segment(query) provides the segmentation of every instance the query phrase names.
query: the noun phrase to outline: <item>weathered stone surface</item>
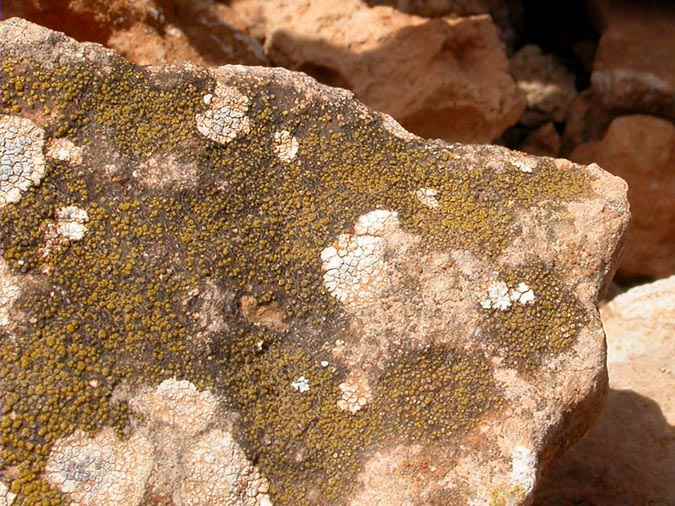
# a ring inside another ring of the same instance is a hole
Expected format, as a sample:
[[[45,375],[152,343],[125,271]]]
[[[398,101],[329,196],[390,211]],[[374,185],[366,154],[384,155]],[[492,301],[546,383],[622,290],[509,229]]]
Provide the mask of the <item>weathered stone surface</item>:
[[[598,424],[557,463],[547,475],[535,503],[543,506],[575,504],[620,505],[669,505],[675,503],[675,276],[632,289],[618,296],[601,309],[601,317],[607,334],[609,379],[611,388],[606,409]]]
[[[565,119],[568,110],[576,95],[575,78],[573,74],[552,55],[543,53],[539,47],[534,45],[527,45],[514,54],[510,61],[510,69],[518,87],[526,97],[527,108],[520,122],[529,126],[536,126],[551,121],[559,123]]]
[[[231,63],[254,65],[263,65],[267,63],[262,47],[256,40],[240,31],[241,26],[245,26],[232,9],[225,5],[209,0],[49,0],[21,0],[5,4],[6,16],[18,16],[67,34],[81,41],[98,42],[116,50],[131,61],[140,65],[190,62],[201,65],[221,65]]]
[[[612,120],[616,115],[607,110],[599,101],[595,99],[592,90],[588,89],[579,94],[570,106],[565,123],[565,128],[562,141],[562,154],[568,157],[571,152],[578,146],[583,143],[594,142],[602,138]]]
[[[504,130],[518,121],[523,110],[524,102],[510,75],[505,51],[495,26],[488,15],[448,19],[428,19],[406,14],[388,7],[369,7],[360,0],[337,2],[330,0],[285,0],[278,2],[258,2],[259,15],[265,22],[265,50],[274,63],[291,69],[303,71],[327,84],[352,90],[359,99],[374,109],[390,114],[409,130],[424,137],[470,142],[487,142],[496,139]]]
[[[618,0],[610,2],[600,2],[603,21],[608,26],[600,41],[592,75],[592,87],[597,97],[606,107],[625,113],[631,112],[664,115],[675,119],[675,61],[672,57],[675,47],[675,5],[671,2],[633,2],[629,0]]]
[[[536,129],[528,135],[519,149],[523,151],[534,155],[556,157],[560,155],[561,145],[561,139],[556,129],[554,124],[549,122]]]
[[[83,44],[15,18],[0,25],[0,115],[32,122],[44,138],[45,176],[0,210],[0,310],[1,483],[20,501],[134,506],[146,504],[261,506],[308,505],[527,504],[543,468],[590,426],[606,395],[604,336],[596,310],[599,289],[614,270],[616,249],[628,220],[625,183],[598,168],[490,147],[427,142],[407,132],[392,119],[367,109],[347,91],[323,86],[307,76],[281,69],[242,66],[139,68],[98,45]],[[50,230],[57,220],[80,225],[80,234],[53,239]]]
[[[675,272],[675,181],[672,176],[675,169],[675,127],[670,121],[643,115],[632,115],[614,119],[602,140],[581,145],[571,154],[571,158],[581,163],[596,162],[609,171],[625,179],[629,185],[629,197],[633,218],[627,237],[625,253],[619,270],[622,275],[628,277],[650,276],[665,277]]]

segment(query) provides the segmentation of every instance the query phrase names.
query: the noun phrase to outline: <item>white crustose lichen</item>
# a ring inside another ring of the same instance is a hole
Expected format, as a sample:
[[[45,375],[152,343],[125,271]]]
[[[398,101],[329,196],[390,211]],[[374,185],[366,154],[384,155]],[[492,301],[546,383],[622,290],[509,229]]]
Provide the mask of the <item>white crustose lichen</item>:
[[[6,115],[0,115],[0,207],[6,204],[18,202],[22,196],[31,186],[39,184],[44,176],[46,171],[45,159],[43,154],[44,140],[44,131],[28,119]]]

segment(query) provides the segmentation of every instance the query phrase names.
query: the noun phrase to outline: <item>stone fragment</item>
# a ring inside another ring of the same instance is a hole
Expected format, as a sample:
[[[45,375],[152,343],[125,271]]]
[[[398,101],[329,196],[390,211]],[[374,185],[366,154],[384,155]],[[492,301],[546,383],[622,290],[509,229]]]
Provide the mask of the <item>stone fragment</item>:
[[[428,20],[386,7],[370,8],[359,0],[349,0],[338,3],[328,0],[286,0],[279,2],[258,2],[265,21],[265,51],[276,64],[306,72],[324,83],[352,90],[359,99],[374,109],[390,114],[407,129],[423,137],[440,138],[452,141],[485,142],[493,140],[520,118],[524,103],[509,73],[506,55],[495,26],[488,15]]]
[[[553,123],[549,122],[536,129],[527,136],[524,142],[519,149],[530,154],[538,156],[545,156],[556,157],[560,155],[561,147],[561,139]]]
[[[642,115],[633,115],[614,118],[602,140],[579,145],[571,155],[572,159],[581,163],[596,162],[609,171],[629,182],[629,197],[633,219],[627,238],[624,256],[619,271],[624,277],[639,277],[643,276],[662,277],[675,273],[675,208],[672,203],[675,196],[675,182],[672,176],[675,169],[675,126],[668,120]]]
[[[526,98],[527,108],[520,122],[528,126],[537,126],[550,121],[558,123],[563,121],[571,104],[577,95],[574,75],[552,55],[543,53],[539,47],[534,45],[526,45],[512,56],[510,62],[510,69],[518,87]]]
[[[39,0],[26,0],[8,3],[5,7],[5,16],[18,16],[62,32],[81,41],[97,42],[113,49],[135,63],[142,65],[169,64],[187,62],[202,65],[220,65],[234,63],[253,65],[265,65],[267,61],[261,46],[255,39],[241,32],[242,24],[236,13],[226,5],[207,0],[115,0],[107,3],[96,0],[57,0],[46,2]]]
[[[675,46],[675,6],[670,2],[633,2],[629,0],[618,0],[610,2],[601,2],[604,22],[606,29],[601,38],[596,55],[592,76],[592,88],[597,99],[607,108],[623,114],[632,113],[654,114],[675,119],[675,62],[672,57]]]
[[[610,389],[607,405],[597,424],[551,468],[545,476],[535,502],[539,506],[554,504],[673,504],[675,498],[675,276],[631,289],[617,297],[601,308],[601,315],[607,335],[607,354]]]
[[[42,183],[17,204],[0,208],[2,275],[21,291],[6,298],[12,334],[0,327],[0,426],[3,438],[1,480],[19,503],[240,506],[463,504],[529,504],[543,469],[592,425],[606,395],[605,345],[596,305],[607,279],[613,276],[620,243],[629,219],[625,183],[596,166],[530,155],[496,146],[451,144],[414,137],[381,113],[369,110],[348,91],[321,85],[309,76],[284,69],[248,66],[141,68],[97,44],[83,44],[18,18],[0,23],[0,112],[44,116],[48,106],[54,127],[43,130],[47,147],[56,133],[85,147],[80,165],[49,158]],[[82,241],[64,239],[46,258],[44,237],[59,217],[82,221],[84,210],[89,218]],[[291,163],[280,160],[274,134],[291,131],[301,148]],[[25,90],[29,90],[34,106],[24,110]]]

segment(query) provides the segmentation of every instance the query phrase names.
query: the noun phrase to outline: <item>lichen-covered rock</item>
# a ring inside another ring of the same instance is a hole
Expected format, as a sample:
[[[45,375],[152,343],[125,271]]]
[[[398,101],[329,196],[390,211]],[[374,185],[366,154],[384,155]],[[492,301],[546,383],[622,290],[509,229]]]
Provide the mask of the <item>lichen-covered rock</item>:
[[[675,276],[631,289],[618,296],[600,309],[607,337],[610,390],[607,406],[597,425],[559,461],[545,477],[535,503],[542,506],[574,504],[621,505],[675,505]]]
[[[675,61],[672,57],[675,46],[675,5],[671,2],[635,2],[628,0],[614,0],[610,2],[602,2],[603,24],[607,25],[599,43],[592,75],[592,87],[597,99],[609,109],[624,113],[644,113],[675,118]]]
[[[552,55],[543,53],[539,47],[534,45],[527,45],[514,54],[510,61],[510,69],[518,87],[526,98],[527,108],[520,122],[528,126],[537,126],[550,121],[560,123],[565,119],[568,110],[576,95],[575,78],[573,74]]]
[[[202,65],[219,65],[231,63],[254,65],[265,65],[267,61],[261,46],[255,39],[240,31],[241,24],[235,12],[227,6],[210,0],[51,0],[21,0],[5,4],[5,15],[21,17],[65,33],[81,41],[98,42],[116,50],[134,63],[145,65],[154,64],[191,62]]]
[[[594,165],[585,167],[490,146],[460,146],[417,139],[390,118],[366,108],[347,91],[323,86],[305,75],[280,69],[227,66],[209,70],[192,67],[139,68],[98,45],[82,44],[17,18],[0,24],[0,114],[14,123],[29,121],[44,134],[44,176],[0,209],[1,292],[0,361],[0,481],[20,504],[284,506],[289,505],[527,504],[543,467],[590,426],[606,394],[604,339],[595,304],[603,281],[613,273],[616,249],[628,220],[625,183]],[[66,236],[49,232],[65,220]]]
[[[629,185],[629,197],[633,219],[630,229],[627,235],[625,252],[619,270],[620,274],[626,277],[664,277],[675,273],[675,182],[673,175],[675,168],[675,126],[669,120],[643,115],[630,115],[614,119],[601,140],[580,145],[569,156],[579,163],[596,162],[614,174],[626,180]]]
[[[524,108],[524,101],[509,73],[508,60],[497,30],[489,15],[428,19],[403,13],[389,7],[370,7],[360,0],[286,0],[275,2],[254,0],[244,3],[251,10],[256,3],[265,27],[265,51],[274,63],[291,69],[303,71],[327,84],[352,90],[359,99],[372,108],[390,114],[407,129],[423,137],[469,142],[490,142],[518,121]],[[234,4],[235,9],[244,8],[239,4]]]

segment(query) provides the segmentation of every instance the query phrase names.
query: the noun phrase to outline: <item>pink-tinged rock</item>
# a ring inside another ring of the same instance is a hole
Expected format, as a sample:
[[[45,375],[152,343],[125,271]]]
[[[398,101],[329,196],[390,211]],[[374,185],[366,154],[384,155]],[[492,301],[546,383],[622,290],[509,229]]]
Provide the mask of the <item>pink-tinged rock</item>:
[[[352,90],[358,98],[373,109],[390,114],[407,129],[424,137],[466,142],[489,142],[499,137],[504,130],[518,121],[524,108],[524,102],[510,75],[505,51],[494,24],[488,15],[453,18],[428,19],[406,14],[388,7],[369,7],[359,0],[336,2],[329,0],[285,0],[278,2],[262,2],[260,7],[266,23],[265,50],[274,63],[291,69],[303,71],[328,84]]]
[[[541,126],[529,134],[519,149],[530,154],[538,156],[546,156],[555,157],[559,156],[561,148],[561,139],[556,129],[554,124],[549,122]]]
[[[662,115],[675,118],[675,60],[672,56],[675,51],[675,5],[671,2],[634,2],[626,0],[600,3],[601,18],[607,27],[600,41],[592,75],[592,87],[597,98],[608,108],[624,113],[640,113]]]
[[[625,252],[619,271],[624,277],[638,277],[642,276],[665,277],[675,272],[675,180],[673,176],[675,169],[675,126],[667,120],[649,116],[633,115],[614,119],[602,140],[581,145],[571,154],[571,158],[581,163],[596,162],[609,171],[627,181],[629,185],[629,198],[633,219],[627,238]]]
[[[0,23],[0,176],[10,197],[0,208],[0,494],[24,503],[75,503],[85,506],[168,504],[188,506],[380,506],[496,504],[529,505],[542,471],[595,422],[607,392],[605,341],[596,302],[616,267],[618,249],[629,219],[625,183],[594,164],[586,166],[490,146],[426,141],[355,99],[352,93],[285,69],[234,65],[208,69],[194,66],[138,67],[98,44],[85,44],[17,18]],[[21,182],[39,172],[29,186]]]
[[[606,408],[597,425],[554,465],[544,479],[535,504],[542,506],[576,504],[611,505],[618,506],[675,504],[675,276],[634,288],[618,296],[600,310],[607,337],[610,390]]]

